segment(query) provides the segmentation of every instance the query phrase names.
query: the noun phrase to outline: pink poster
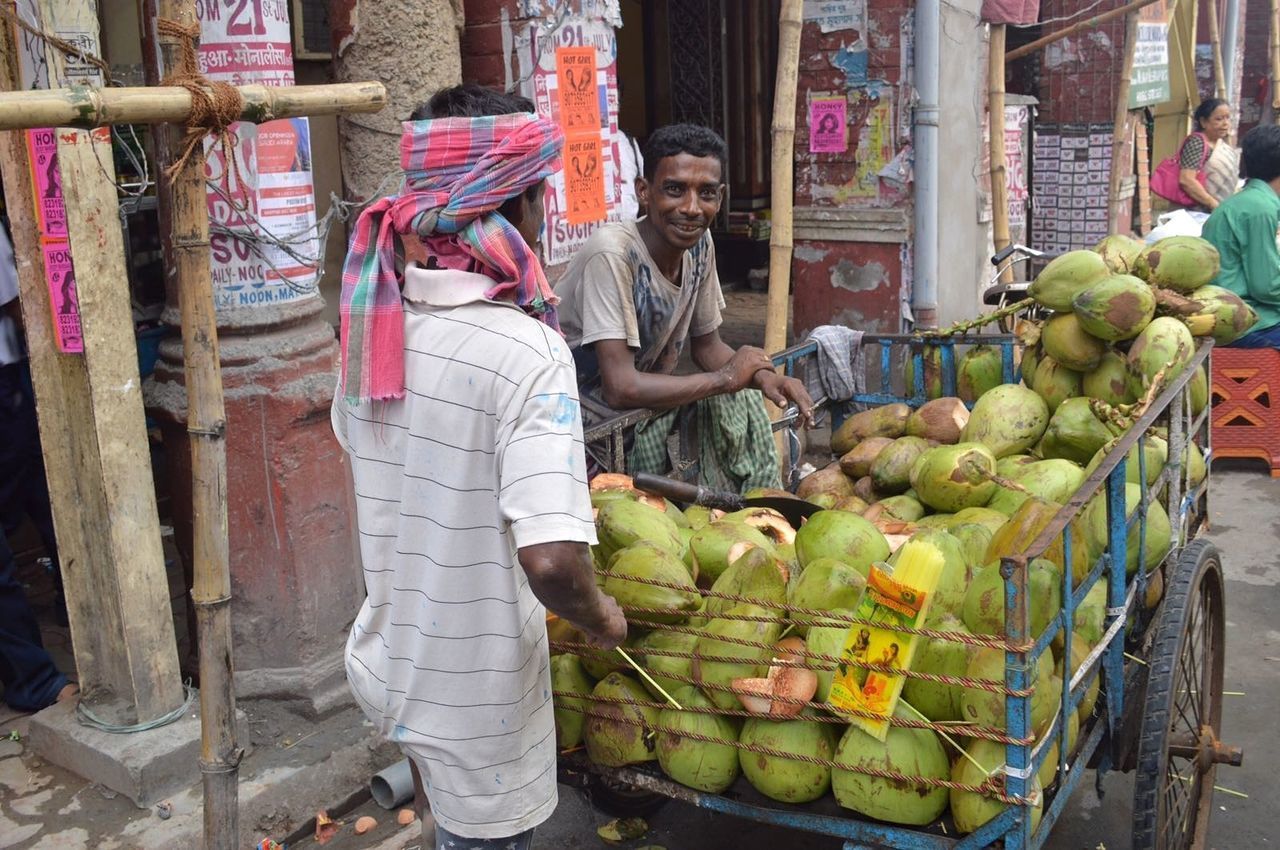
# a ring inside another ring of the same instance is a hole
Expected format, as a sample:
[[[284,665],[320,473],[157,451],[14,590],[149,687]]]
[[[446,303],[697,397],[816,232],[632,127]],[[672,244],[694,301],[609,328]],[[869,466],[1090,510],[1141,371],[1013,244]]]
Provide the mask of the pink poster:
[[[847,103],[844,97],[813,98],[809,104],[809,126],[810,140],[809,149],[811,153],[844,153],[848,147],[847,120]]]
[[[46,242],[43,247],[47,279],[49,284],[56,336],[59,348],[64,353],[83,353],[83,338],[81,330],[78,299],[70,249],[67,241],[56,242]]]
[[[57,148],[56,132],[51,128],[27,130],[27,139],[32,169],[33,187],[36,194],[36,209],[41,235],[53,239],[68,239],[66,216],[61,189],[61,181],[56,154]]]

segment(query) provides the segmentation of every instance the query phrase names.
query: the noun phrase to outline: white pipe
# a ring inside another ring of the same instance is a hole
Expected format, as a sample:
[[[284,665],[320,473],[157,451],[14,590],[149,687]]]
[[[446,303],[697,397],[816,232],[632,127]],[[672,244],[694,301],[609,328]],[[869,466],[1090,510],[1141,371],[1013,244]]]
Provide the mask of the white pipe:
[[[914,119],[915,176],[912,310],[917,327],[936,327],[938,302],[939,194],[939,129],[941,0],[918,0],[916,8],[914,82],[918,98]]]
[[[1239,0],[1227,0],[1226,4],[1223,45],[1224,53],[1224,72],[1226,91],[1226,100],[1233,105],[1233,112],[1238,112],[1239,105],[1236,101],[1237,65],[1237,55],[1239,32]]]
[[[415,792],[409,760],[406,758],[381,771],[373,776],[370,781],[370,790],[373,800],[385,810],[393,810],[414,799]]]

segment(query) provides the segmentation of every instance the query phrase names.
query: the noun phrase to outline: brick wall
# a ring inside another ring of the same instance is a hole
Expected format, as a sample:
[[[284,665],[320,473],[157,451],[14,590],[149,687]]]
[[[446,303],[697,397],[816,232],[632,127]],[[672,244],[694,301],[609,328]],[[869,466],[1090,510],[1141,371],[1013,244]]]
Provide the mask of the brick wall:
[[[517,73],[513,58],[503,54],[503,32],[502,11],[506,10],[510,26],[515,30],[525,19],[520,16],[518,0],[465,0],[466,27],[460,45],[463,77],[464,81],[503,89],[509,79],[516,79]]]
[[[1240,96],[1240,120],[1239,131],[1241,136],[1259,123],[1268,107],[1271,97],[1270,85],[1271,61],[1269,46],[1270,13],[1269,4],[1259,0],[1246,4],[1244,25],[1239,29],[1243,40],[1244,60]]]

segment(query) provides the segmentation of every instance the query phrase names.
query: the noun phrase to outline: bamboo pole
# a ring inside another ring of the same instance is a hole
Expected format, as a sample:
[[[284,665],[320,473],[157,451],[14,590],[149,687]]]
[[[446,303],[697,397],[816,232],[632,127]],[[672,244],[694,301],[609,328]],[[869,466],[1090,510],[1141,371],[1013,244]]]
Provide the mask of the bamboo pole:
[[[1226,91],[1225,71],[1222,50],[1217,0],[1209,0],[1206,4],[1206,10],[1212,55],[1215,98],[1226,100]]]
[[[1144,237],[1150,233],[1153,225],[1152,208],[1152,195],[1150,187],[1150,179],[1151,173],[1147,127],[1143,115],[1139,113],[1135,125],[1135,147],[1137,155],[1137,192],[1139,216],[1139,233]]]
[[[204,157],[190,157],[172,180],[160,179],[160,203],[167,203],[170,228],[168,273],[176,276],[180,298],[192,479],[193,540],[193,597],[199,636],[201,750],[200,767],[203,783],[204,850],[236,850],[239,840],[237,783],[239,762],[244,751],[236,743],[230,613],[231,593],[227,529],[225,415],[212,280]],[[158,0],[158,15],[186,26],[198,24],[194,0]],[[163,69],[173,72],[181,68],[183,42],[161,31],[156,37]],[[177,134],[172,134],[163,157],[166,166],[182,156]]]
[[[794,165],[794,145],[803,0],[782,0],[779,22],[779,41],[772,129],[771,220],[770,255],[764,349],[771,354],[786,349],[787,339],[793,247]],[[785,432],[780,431],[774,436],[786,486],[785,473],[788,466]],[[766,401],[771,418],[776,420],[782,411]]]
[[[1135,0],[1129,4],[1076,23],[1008,52],[1006,61],[1011,62],[1029,55],[1047,45],[1087,29],[1096,27],[1115,19],[1161,1],[1162,0]]]
[[[37,126],[90,128],[120,123],[151,124],[171,122],[185,124],[191,111],[192,100],[190,92],[181,87],[96,88],[80,86],[74,88],[0,93],[0,130]],[[379,111],[386,103],[386,90],[380,82],[274,88],[261,85],[246,85],[238,88],[244,101],[241,119],[257,123],[296,116]]]
[[[802,25],[802,0],[783,0],[779,24],[779,46],[772,130],[771,231],[768,300],[765,334],[765,350],[772,353],[786,348],[788,310],[793,242],[794,144],[800,44]]]
[[[993,242],[997,253],[1011,245],[1004,125],[1006,95],[1005,54],[1007,32],[1005,24],[992,24],[990,28],[989,51],[989,93],[988,112],[989,134],[989,168]],[[1001,272],[1001,281],[1007,283],[1013,282],[1013,271],[1010,263]]]
[[[1109,180],[1109,232],[1115,233],[1120,231],[1126,211],[1121,206],[1120,192],[1123,173],[1122,161],[1129,146],[1130,111],[1129,102],[1139,28],[1139,14],[1135,11],[1130,13],[1126,20],[1125,49],[1117,96]],[[1133,212],[1128,209],[1130,219]]]
[[[1272,108],[1273,112],[1272,119],[1274,123],[1280,124],[1280,0],[1271,0],[1270,40],[1271,54],[1271,86]]]

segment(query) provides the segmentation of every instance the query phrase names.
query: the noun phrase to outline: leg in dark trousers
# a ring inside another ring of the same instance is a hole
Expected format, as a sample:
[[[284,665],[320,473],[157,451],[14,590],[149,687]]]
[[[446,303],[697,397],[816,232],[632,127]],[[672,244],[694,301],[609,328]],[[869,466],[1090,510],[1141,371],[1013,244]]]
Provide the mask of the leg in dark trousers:
[[[54,703],[68,680],[57,668],[42,644],[38,625],[27,602],[24,590],[16,574],[16,563],[6,538],[0,533],[0,679],[4,686],[3,699],[10,707],[22,711],[38,711]]]

